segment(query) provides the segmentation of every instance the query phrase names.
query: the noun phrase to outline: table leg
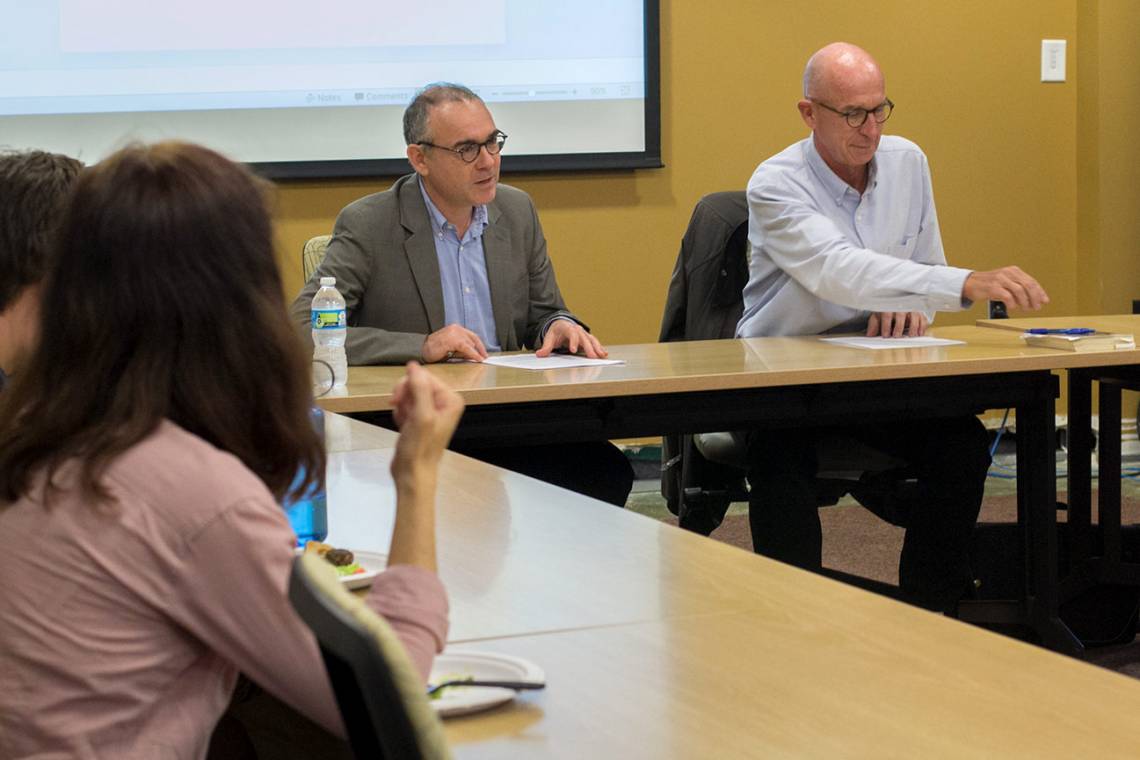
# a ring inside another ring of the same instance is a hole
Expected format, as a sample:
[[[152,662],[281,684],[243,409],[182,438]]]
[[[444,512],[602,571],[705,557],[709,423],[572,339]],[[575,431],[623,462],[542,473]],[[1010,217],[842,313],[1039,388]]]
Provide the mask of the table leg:
[[[1017,477],[1018,523],[1024,561],[1021,598],[1009,600],[965,601],[959,604],[959,617],[967,621],[983,624],[1014,624],[1028,626],[1038,635],[1043,645],[1061,653],[1076,655],[1083,651],[1083,645],[1059,617],[1058,554],[1056,511],[1056,476],[1054,406],[1057,393],[1056,378],[1047,374],[1043,380],[1042,392],[1016,405],[1017,443]]]
[[[1053,402],[1040,401],[1017,406],[1017,454],[1019,515],[1027,522],[1026,568],[1029,573],[1027,603],[1028,622],[1041,638],[1045,646],[1064,653],[1077,654],[1083,651],[1083,645],[1059,618],[1058,556],[1056,510],[1056,470]]]
[[[1092,557],[1093,543],[1091,524],[1091,459],[1094,442],[1091,427],[1092,377],[1087,371],[1074,369],[1068,372],[1069,387],[1067,415],[1068,419],[1067,495],[1070,556],[1074,564]]]
[[[1068,575],[1061,581],[1060,598],[1064,603],[1099,585],[1140,585],[1140,563],[1123,561],[1121,514],[1121,404],[1122,388],[1140,388],[1140,383],[1131,368],[1070,370],[1070,437],[1069,524],[1072,552]],[[1085,426],[1083,408],[1091,408],[1091,382],[1099,380],[1099,439],[1098,454],[1099,470],[1097,527],[1101,537],[1099,549],[1091,522],[1090,490],[1080,464],[1089,462],[1092,438],[1077,437],[1075,429],[1078,424]]]
[[[1104,548],[1103,556],[1108,563],[1120,563],[1121,557],[1121,386],[1113,381],[1101,380],[1099,388],[1100,395],[1099,410],[1099,458],[1098,521],[1100,526]]]

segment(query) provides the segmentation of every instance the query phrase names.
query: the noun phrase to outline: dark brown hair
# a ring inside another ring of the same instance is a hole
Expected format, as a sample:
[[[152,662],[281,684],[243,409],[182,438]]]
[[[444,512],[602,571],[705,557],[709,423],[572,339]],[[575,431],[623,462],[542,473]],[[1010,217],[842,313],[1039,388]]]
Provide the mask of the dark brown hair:
[[[405,141],[408,146],[431,140],[429,128],[429,117],[432,108],[445,102],[461,102],[474,101],[482,103],[482,99],[470,89],[462,85],[448,82],[437,82],[428,85],[418,91],[406,109],[403,116],[403,129]]]
[[[41,470],[48,476],[45,500],[60,485],[53,479],[68,460],[79,460],[78,488],[98,502],[109,497],[99,480],[112,461],[167,419],[237,457],[279,498],[287,491],[300,464],[311,482],[324,475],[324,450],[310,422],[311,393],[308,362],[287,318],[282,286],[273,253],[271,227],[261,184],[246,169],[201,146],[169,142],[123,149],[82,174],[58,232],[56,265],[43,281],[39,343],[26,368],[0,398],[0,500],[13,501],[30,488]]]
[[[66,156],[40,151],[0,153],[0,311],[6,309],[24,287],[39,282],[47,268],[47,259],[53,232],[58,225],[64,202],[82,168],[81,162]]]

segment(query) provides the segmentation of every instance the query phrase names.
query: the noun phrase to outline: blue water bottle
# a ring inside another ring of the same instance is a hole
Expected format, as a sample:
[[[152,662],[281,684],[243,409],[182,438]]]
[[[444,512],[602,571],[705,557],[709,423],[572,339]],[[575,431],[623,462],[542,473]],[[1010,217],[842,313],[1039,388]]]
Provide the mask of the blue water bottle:
[[[303,546],[309,540],[322,541],[327,535],[327,500],[325,486],[323,481],[303,494],[292,494],[305,476],[304,468],[300,468],[283,505],[291,526],[297,538],[297,546]],[[319,407],[313,406],[310,413],[312,423],[323,444],[324,440],[324,413]]]

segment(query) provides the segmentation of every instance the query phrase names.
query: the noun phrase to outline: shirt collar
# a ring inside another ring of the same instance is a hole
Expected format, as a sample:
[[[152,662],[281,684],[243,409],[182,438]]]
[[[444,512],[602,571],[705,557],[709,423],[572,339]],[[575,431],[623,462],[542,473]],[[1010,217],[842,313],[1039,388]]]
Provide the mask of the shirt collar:
[[[830,197],[832,197],[836,205],[840,205],[849,191],[858,196],[858,192],[837,175],[826,163],[820,155],[815,145],[813,136],[806,141],[805,151],[807,163]],[[868,171],[868,180],[866,192],[870,192],[875,186],[877,182],[877,152],[869,164]]]
[[[431,199],[424,186],[421,178],[417,176],[417,181],[429,215],[434,232],[438,234],[442,229],[454,229],[454,225],[449,222]],[[471,224],[468,228],[467,235],[471,237],[480,236],[489,221],[487,205],[474,206]]]

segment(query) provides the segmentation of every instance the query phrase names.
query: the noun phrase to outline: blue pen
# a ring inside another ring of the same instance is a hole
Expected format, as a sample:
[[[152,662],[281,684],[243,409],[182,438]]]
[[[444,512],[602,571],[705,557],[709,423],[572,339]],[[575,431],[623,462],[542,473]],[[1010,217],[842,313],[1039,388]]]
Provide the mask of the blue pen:
[[[1025,331],[1029,334],[1038,335],[1060,334],[1058,335],[1086,335],[1093,334],[1097,331],[1092,328],[1031,328]]]

